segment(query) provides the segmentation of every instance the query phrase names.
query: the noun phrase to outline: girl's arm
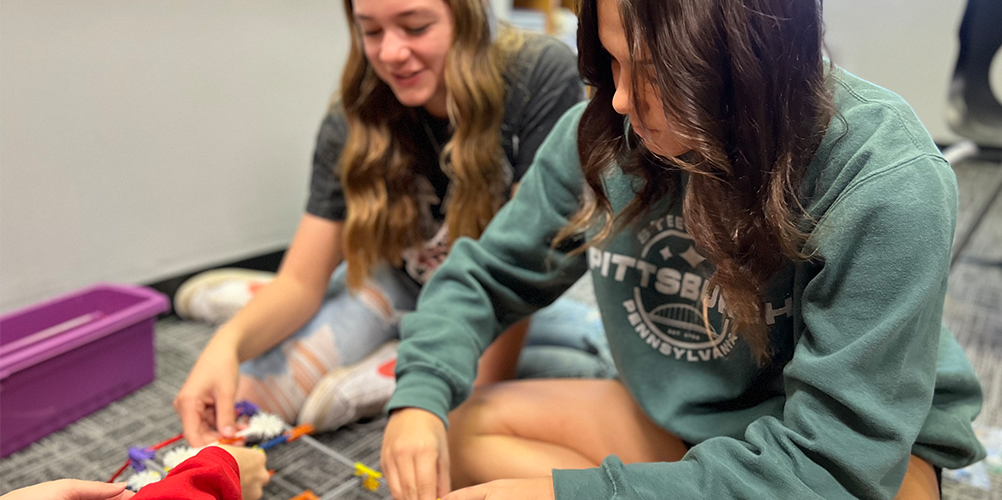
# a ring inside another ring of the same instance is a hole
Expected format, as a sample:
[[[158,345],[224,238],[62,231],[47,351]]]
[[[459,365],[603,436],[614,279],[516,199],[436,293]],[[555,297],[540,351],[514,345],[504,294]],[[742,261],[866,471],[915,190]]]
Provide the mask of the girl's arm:
[[[435,499],[449,491],[449,457],[444,424],[447,412],[461,403],[470,393],[479,356],[501,331],[556,299],[585,272],[587,264],[583,255],[568,257],[564,252],[550,249],[550,240],[567,222],[567,217],[576,210],[583,183],[576,147],[577,124],[584,107],[573,107],[556,126],[520,186],[514,199],[502,208],[480,239],[459,238],[445,261],[423,290],[417,310],[403,319],[397,369],[398,386],[388,406],[392,413],[383,439],[382,464],[395,498]]]
[[[477,376],[473,386],[478,387],[516,378],[519,356],[524,344],[531,319],[527,318],[512,325],[489,346],[479,360]]]
[[[249,448],[229,446],[211,446],[202,450],[196,455],[182,462],[168,473],[166,477],[161,480],[143,487],[133,498],[137,500],[165,500],[178,499],[201,500],[257,500],[263,495],[263,485],[268,482],[270,475],[265,466],[266,460],[263,451]]]
[[[416,311],[404,317],[401,328],[401,343],[396,370],[398,386],[387,408],[417,407],[432,412],[445,421],[445,414],[466,399],[472,387],[477,360],[489,344],[505,329],[554,301],[583,275],[588,265],[583,254],[568,255],[561,249],[550,249],[554,235],[567,224],[569,216],[577,210],[583,186],[583,177],[578,160],[576,141],[577,125],[584,107],[582,103],[567,112],[540,149],[535,162],[521,183],[516,196],[500,210],[479,240],[461,238],[456,241],[448,257],[424,288]]]
[[[216,333],[213,342],[218,339],[236,347],[240,361],[256,358],[295,332],[317,312],[328,287],[330,278],[342,258],[341,238],[343,222],[336,222],[305,213],[292,242],[284,257],[276,278],[256,293],[253,299]]]
[[[305,214],[275,279],[262,288],[249,303],[217,331],[199,357],[174,401],[174,406],[181,419],[186,439],[194,446],[201,446],[234,432],[234,402],[240,362],[260,355],[292,334],[315,314],[325,294],[330,277],[341,260],[341,223]]]
[[[531,164],[539,147],[565,112],[584,98],[583,86],[577,70],[577,56],[565,43],[539,35],[531,35],[527,43],[533,46],[524,50],[523,57],[533,58],[534,64],[523,67],[522,60],[512,65],[514,71],[524,71],[514,78],[523,85],[510,88],[505,113],[513,113],[517,118],[514,132],[519,144],[512,162],[515,181],[510,191],[514,198],[520,180]],[[519,355],[523,347],[531,319],[524,319],[511,326],[488,347],[479,361],[478,372],[474,385],[479,386],[515,378]],[[522,99],[523,88],[532,90]]]
[[[1,496],[0,500],[35,500],[39,499],[54,500],[127,500],[133,497],[134,493],[125,489],[126,483],[110,483],[73,479],[61,479],[41,483],[11,491]]]

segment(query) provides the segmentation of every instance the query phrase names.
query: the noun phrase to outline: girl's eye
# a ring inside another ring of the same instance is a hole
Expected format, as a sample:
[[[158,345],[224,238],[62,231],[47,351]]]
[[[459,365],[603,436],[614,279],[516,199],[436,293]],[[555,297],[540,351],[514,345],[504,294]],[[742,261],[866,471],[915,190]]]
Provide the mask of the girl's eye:
[[[418,35],[426,31],[430,26],[430,24],[412,28],[411,27],[405,28],[408,34],[413,35]]]
[[[378,30],[362,30],[362,32],[363,36],[368,37],[373,37],[378,35],[382,31],[377,29]]]

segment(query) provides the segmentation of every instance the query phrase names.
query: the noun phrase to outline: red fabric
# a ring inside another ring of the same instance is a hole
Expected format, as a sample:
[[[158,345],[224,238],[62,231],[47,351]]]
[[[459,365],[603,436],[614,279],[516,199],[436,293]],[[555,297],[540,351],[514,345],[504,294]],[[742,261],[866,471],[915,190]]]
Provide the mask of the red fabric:
[[[193,457],[186,460],[170,471],[165,478],[142,488],[132,499],[138,500],[242,500],[238,463],[227,451],[217,447],[207,447]]]

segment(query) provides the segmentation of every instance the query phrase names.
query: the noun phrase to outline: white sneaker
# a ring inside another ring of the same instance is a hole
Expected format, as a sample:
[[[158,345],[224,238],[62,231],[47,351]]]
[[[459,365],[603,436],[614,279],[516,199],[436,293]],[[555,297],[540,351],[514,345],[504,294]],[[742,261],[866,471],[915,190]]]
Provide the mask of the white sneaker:
[[[326,374],[317,384],[307,397],[298,417],[298,424],[308,423],[313,425],[318,432],[330,431],[363,418],[376,416],[380,414],[392,395],[395,388],[395,368],[399,341],[395,340],[385,344],[357,364],[336,369]]]
[[[236,268],[222,268],[197,274],[183,283],[175,293],[174,309],[180,318],[203,321],[211,323],[222,323],[228,320],[250,300],[257,290],[274,279],[276,273]]]

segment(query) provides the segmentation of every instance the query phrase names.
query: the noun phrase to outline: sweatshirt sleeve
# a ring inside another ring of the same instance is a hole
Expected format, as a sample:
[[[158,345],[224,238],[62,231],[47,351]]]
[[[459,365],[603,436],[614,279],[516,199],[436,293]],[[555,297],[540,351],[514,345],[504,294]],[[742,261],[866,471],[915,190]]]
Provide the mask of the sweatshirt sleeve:
[[[210,446],[202,450],[196,455],[182,462],[168,473],[165,478],[142,488],[133,498],[137,500],[242,500],[242,495],[238,464],[231,454],[219,447]]]
[[[818,260],[800,264],[796,279],[805,291],[794,303],[802,318],[793,356],[782,372],[787,396],[781,418],[765,417],[750,423],[742,438],[715,437],[693,446],[681,462],[625,465],[615,457],[609,457],[598,469],[554,471],[557,500],[588,498],[637,499],[761,499],[891,499],[900,487],[913,446],[930,413],[937,376],[937,357],[942,331],[941,320],[957,204],[955,179],[940,157],[925,156],[883,169],[850,185],[819,222],[807,245],[817,249]]]
[[[430,411],[446,421],[446,413],[466,399],[471,390],[479,357],[489,344],[510,325],[552,302],[586,271],[584,255],[567,256],[563,251],[550,249],[553,238],[577,209],[583,181],[576,145],[577,126],[584,103],[571,109],[562,117],[540,149],[514,198],[501,209],[478,240],[463,238],[457,240],[446,260],[422,290],[416,311],[405,316],[401,326],[401,340],[396,368],[397,388],[386,409],[416,407]]]

